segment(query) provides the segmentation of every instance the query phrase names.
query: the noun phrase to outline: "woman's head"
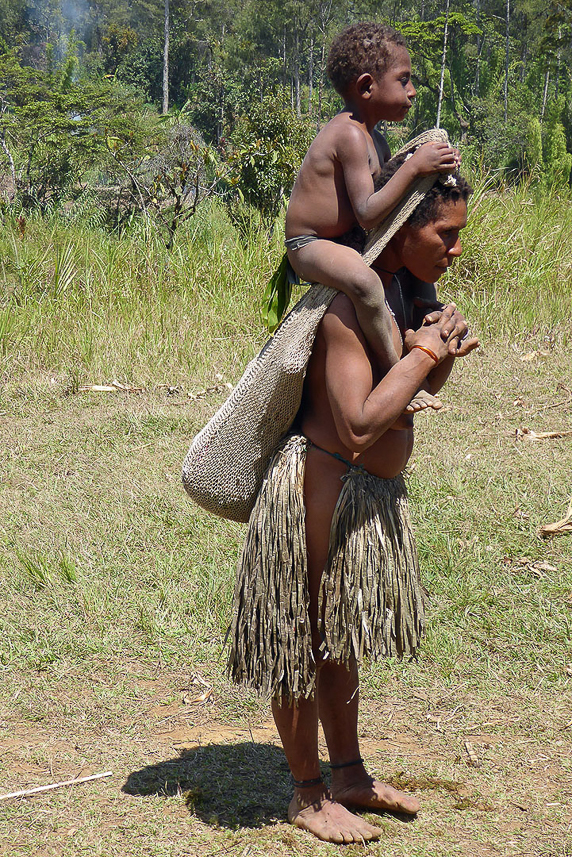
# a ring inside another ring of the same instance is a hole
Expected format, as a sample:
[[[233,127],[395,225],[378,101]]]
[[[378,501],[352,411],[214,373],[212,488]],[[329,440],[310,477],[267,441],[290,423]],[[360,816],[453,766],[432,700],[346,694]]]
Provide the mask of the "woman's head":
[[[383,267],[392,270],[405,266],[418,278],[427,282],[434,282],[445,272],[454,259],[460,255],[462,250],[459,235],[467,221],[467,202],[472,190],[471,185],[457,171],[451,177],[444,175],[437,180],[405,223],[392,238],[382,252],[379,258]],[[375,188],[383,187],[405,160],[405,155],[388,162]]]

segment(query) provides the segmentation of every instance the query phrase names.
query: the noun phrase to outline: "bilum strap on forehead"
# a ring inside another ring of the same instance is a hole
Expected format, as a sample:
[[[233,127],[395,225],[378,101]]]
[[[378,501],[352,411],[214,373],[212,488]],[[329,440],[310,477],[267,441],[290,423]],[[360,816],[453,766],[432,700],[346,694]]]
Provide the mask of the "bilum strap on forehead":
[[[408,219],[434,184],[440,178],[440,174],[433,174],[418,179],[412,183],[407,194],[382,223],[371,231],[368,236],[363,254],[364,261],[369,265],[374,261],[393,236]],[[408,143],[398,151],[394,157],[407,153],[411,155],[420,146],[428,142],[440,142],[449,144],[449,140],[446,130],[435,128],[423,133]]]

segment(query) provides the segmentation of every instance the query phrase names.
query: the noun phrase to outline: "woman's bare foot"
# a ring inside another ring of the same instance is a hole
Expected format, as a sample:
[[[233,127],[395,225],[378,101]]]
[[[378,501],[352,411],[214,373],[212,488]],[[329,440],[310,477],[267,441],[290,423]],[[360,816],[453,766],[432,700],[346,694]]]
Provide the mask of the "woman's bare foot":
[[[296,789],[288,810],[288,819],[293,825],[310,832],[319,839],[324,841],[343,844],[360,843],[377,839],[381,834],[381,830],[350,812],[338,802],[334,801],[324,784],[312,788]]]
[[[405,409],[405,413],[416,413],[423,410],[429,409],[438,410],[442,408],[443,404],[439,398],[429,393],[428,391],[421,389],[415,395]]]
[[[378,781],[369,776],[362,765],[357,765],[332,771],[332,796],[335,801],[347,807],[356,807],[374,810],[382,810],[411,815],[415,815],[420,809],[420,804],[416,798]]]

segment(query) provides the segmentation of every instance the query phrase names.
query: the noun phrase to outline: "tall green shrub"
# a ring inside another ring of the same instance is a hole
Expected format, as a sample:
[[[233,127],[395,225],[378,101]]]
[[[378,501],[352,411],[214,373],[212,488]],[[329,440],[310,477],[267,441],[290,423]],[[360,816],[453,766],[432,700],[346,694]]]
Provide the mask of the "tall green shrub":
[[[555,186],[565,186],[569,185],[572,166],[572,154],[567,152],[566,139],[564,128],[560,120],[564,104],[564,98],[559,98],[554,102],[549,111],[542,141],[544,169],[544,176],[547,184]]]
[[[257,105],[252,105],[248,114],[240,118],[231,136],[232,150],[230,157],[232,168],[231,183],[238,190],[244,201],[257,208],[265,219],[270,222],[277,216],[282,204],[292,187],[298,170],[313,136],[313,131],[308,122],[298,118],[292,110],[276,106],[274,97],[267,97]]]

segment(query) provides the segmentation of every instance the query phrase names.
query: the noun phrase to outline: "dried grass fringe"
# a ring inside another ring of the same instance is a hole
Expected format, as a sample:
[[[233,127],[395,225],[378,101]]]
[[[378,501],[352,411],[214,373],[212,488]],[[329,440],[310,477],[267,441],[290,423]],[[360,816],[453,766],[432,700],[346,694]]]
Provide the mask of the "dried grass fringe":
[[[392,479],[381,479],[353,466],[343,478],[344,483],[332,520],[328,561],[322,580],[318,614],[323,616],[324,647],[333,660],[346,663],[353,657],[360,663],[366,657],[414,655],[420,643],[424,624],[424,592],[420,582],[417,553],[410,520],[405,481],[401,475]]]
[[[296,434],[286,440],[271,462],[249,523],[245,544],[238,564],[228,672],[236,683],[247,684],[274,698],[295,699],[314,696],[316,673],[309,616],[303,483],[307,440]],[[424,611],[415,544],[409,518],[404,478],[379,479],[358,468],[351,468],[343,478],[343,485],[332,521],[328,564],[323,576],[319,605],[323,610],[323,648],[333,660],[345,663],[371,656],[415,654],[422,634]]]
[[[250,685],[273,697],[286,695],[289,699],[312,695],[315,687],[315,666],[308,609],[308,591],[303,484],[304,480],[306,438],[293,435],[278,451],[270,464],[250,518],[246,538],[238,565],[234,601],[234,618],[230,634],[231,644],[229,672],[234,682]]]

